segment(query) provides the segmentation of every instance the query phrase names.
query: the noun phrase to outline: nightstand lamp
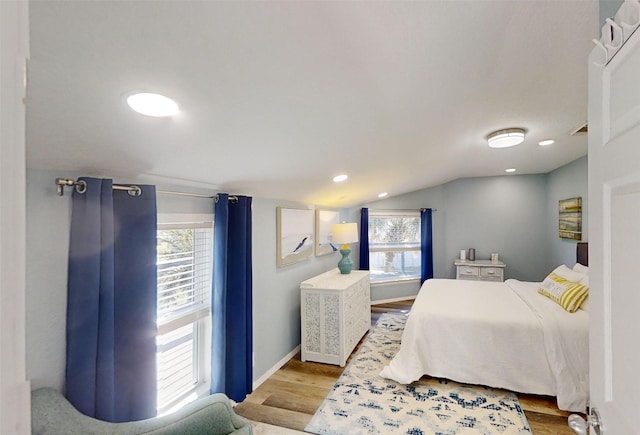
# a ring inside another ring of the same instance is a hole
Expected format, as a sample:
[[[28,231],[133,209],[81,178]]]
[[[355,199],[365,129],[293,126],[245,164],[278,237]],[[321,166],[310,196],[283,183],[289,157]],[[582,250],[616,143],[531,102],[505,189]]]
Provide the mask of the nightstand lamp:
[[[339,252],[343,255],[338,264],[341,274],[348,274],[352,271],[353,263],[349,256],[351,250],[348,244],[358,242],[358,229],[356,223],[344,223],[342,224],[336,224],[332,225],[332,240],[335,245],[342,245]]]

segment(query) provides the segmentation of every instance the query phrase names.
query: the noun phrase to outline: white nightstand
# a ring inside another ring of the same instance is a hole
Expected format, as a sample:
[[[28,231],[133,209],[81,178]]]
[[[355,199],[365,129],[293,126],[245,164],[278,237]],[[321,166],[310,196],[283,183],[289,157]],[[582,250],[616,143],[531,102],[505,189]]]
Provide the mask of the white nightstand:
[[[456,269],[456,279],[463,280],[491,281],[504,282],[504,268],[507,266],[502,261],[494,262],[487,260],[480,260],[472,261],[456,259],[455,263]]]

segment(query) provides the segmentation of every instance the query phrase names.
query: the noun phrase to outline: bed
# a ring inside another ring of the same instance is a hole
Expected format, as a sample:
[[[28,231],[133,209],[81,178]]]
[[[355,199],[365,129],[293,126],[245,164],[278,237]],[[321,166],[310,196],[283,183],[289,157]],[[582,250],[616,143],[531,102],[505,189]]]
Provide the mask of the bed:
[[[424,283],[415,301],[403,333],[401,348],[389,365],[382,370],[381,376],[407,385],[424,375],[445,378],[465,383],[485,385],[523,393],[556,396],[559,409],[584,413],[588,397],[588,309],[586,304],[571,314],[556,302],[538,293],[541,283],[527,282],[510,279],[504,282],[469,281],[445,279],[430,279]],[[582,270],[588,286],[588,268],[575,266],[573,270]],[[587,260],[579,256],[579,261],[586,265]]]

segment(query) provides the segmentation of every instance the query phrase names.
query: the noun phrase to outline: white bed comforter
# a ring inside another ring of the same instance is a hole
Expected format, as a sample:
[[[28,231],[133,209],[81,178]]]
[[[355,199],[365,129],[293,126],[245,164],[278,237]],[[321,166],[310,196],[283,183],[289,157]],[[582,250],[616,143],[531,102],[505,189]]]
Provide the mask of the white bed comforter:
[[[570,315],[554,302],[536,292],[540,284],[511,280],[501,283],[438,279],[432,279],[425,282],[414,303],[403,334],[401,348],[390,364],[383,369],[381,376],[406,384],[419,379],[423,374],[451,379],[460,382],[485,385],[526,393],[557,396],[558,407],[564,410],[585,412],[588,395],[588,313],[581,310]]]

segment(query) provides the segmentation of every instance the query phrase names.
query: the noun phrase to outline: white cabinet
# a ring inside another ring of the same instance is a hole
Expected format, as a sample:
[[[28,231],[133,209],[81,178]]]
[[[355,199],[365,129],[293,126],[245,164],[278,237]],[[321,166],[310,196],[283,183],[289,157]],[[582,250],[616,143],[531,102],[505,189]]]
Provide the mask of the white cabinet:
[[[504,282],[504,268],[507,266],[502,261],[494,262],[487,260],[481,260],[471,261],[458,259],[454,263],[456,267],[456,279],[463,280],[495,281]]]
[[[345,366],[347,359],[363,335],[370,329],[371,321],[369,272],[353,270],[350,274],[341,274],[337,268],[314,277],[301,283],[301,361],[314,361]]]

